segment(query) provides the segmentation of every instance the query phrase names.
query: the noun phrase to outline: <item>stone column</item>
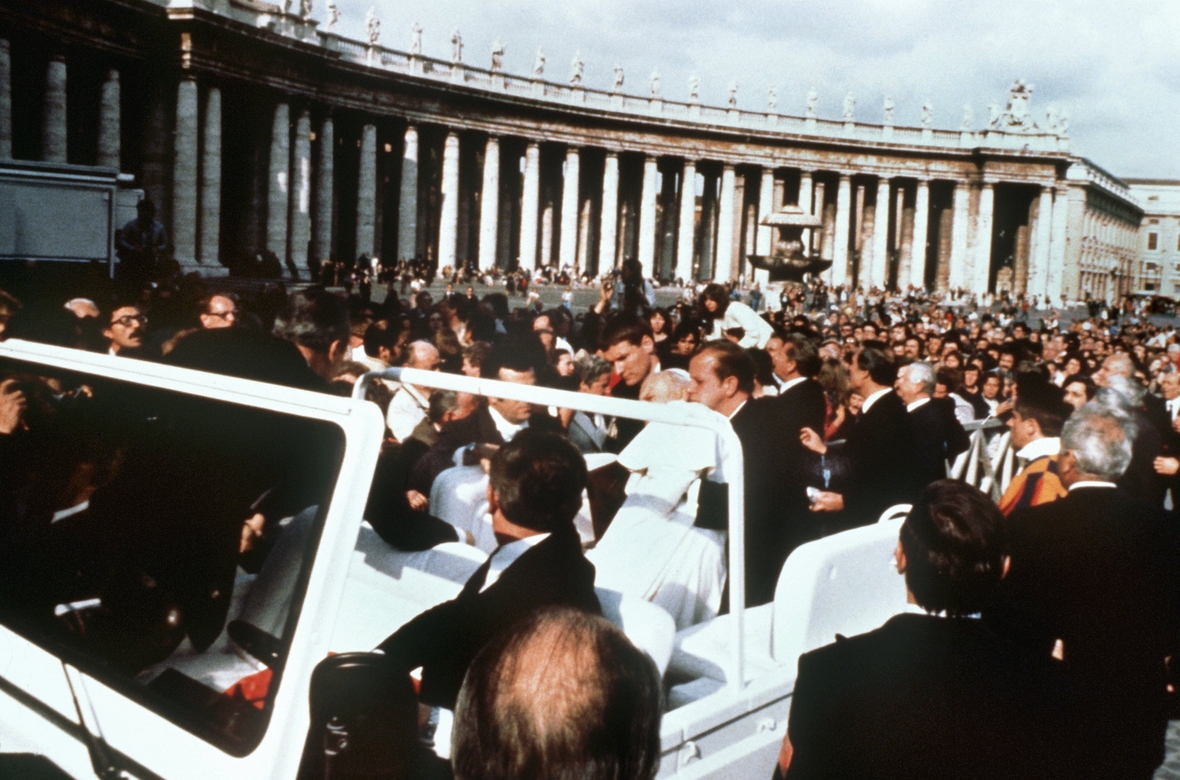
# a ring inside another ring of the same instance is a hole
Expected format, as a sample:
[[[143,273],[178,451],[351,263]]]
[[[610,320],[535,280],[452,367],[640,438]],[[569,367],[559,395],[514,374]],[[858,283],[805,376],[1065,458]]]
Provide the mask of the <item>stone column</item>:
[[[98,147],[97,164],[102,167],[120,169],[121,133],[120,78],[118,69],[111,69],[102,85],[99,110]]]
[[[200,237],[197,259],[203,264],[212,266],[218,264],[219,254],[222,164],[221,155],[222,140],[221,97],[219,87],[209,87],[206,97],[201,167],[200,219]]]
[[[929,182],[925,180],[919,180],[917,185],[912,245],[911,268],[911,284],[918,289],[925,289],[927,250],[929,226]]]
[[[538,143],[530,142],[526,147],[520,230],[519,259],[520,267],[529,271],[537,267],[538,224],[540,191],[540,151]]]
[[[717,234],[715,280],[724,282],[734,278],[733,260],[734,256],[736,210],[735,201],[736,175],[733,164],[724,164],[722,171]]]
[[[284,101],[276,105],[273,122],[270,152],[268,186],[266,247],[282,260],[287,249],[288,235],[289,191],[289,105]]]
[[[677,241],[677,270],[680,276],[687,280],[693,279],[693,270],[696,200],[695,188],[696,176],[695,161],[685,160],[681,179],[679,227]]]
[[[870,283],[884,289],[888,288],[888,241],[890,198],[890,180],[883,176],[878,178],[873,232]]]
[[[1048,285],[1052,228],[1053,190],[1048,187],[1042,187],[1039,197],[1038,211],[1033,234],[1033,253],[1030,259],[1030,271],[1027,289],[1028,294],[1040,297],[1047,293]]]
[[[292,161],[292,194],[290,222],[290,243],[289,256],[293,265],[301,274],[303,269],[310,270],[308,264],[308,254],[311,231],[311,214],[310,210],[312,178],[311,163],[311,127],[309,110],[303,109],[296,123],[295,140]]]
[[[12,155],[12,131],[11,66],[10,42],[6,39],[0,38],[0,160],[11,159]]]
[[[417,231],[419,168],[419,136],[415,125],[408,125],[404,135],[400,189],[398,237],[398,260],[411,260],[417,255]]]
[[[800,174],[800,181],[797,205],[805,214],[813,214],[813,173],[808,170],[802,170]],[[805,252],[809,255],[812,249],[812,229],[804,229],[801,234],[801,238]]]
[[[541,211],[540,222],[540,259],[537,267],[550,266],[553,262],[554,206],[550,195],[545,198]]]
[[[966,182],[956,182],[953,194],[953,221],[949,267],[949,285],[951,289],[971,287],[971,264],[968,249],[969,201],[969,189]]]
[[[563,179],[559,253],[559,267],[577,267],[578,226],[580,207],[579,183],[580,177],[580,155],[577,148],[572,146],[567,150]]]
[[[617,152],[608,152],[605,157],[601,214],[601,224],[599,240],[599,257],[598,270],[600,274],[615,267],[618,219],[619,162]]]
[[[655,245],[657,222],[657,190],[658,162],[655,156],[649,155],[645,159],[642,184],[642,191],[639,215],[638,259],[642,267],[642,272],[645,278],[653,275],[655,271]]]
[[[848,271],[848,254],[850,235],[851,195],[851,176],[847,173],[841,172],[839,178],[837,195],[832,275],[832,285],[839,285],[849,282]]]
[[[1046,293],[1054,305],[1058,305],[1064,288],[1064,275],[1066,264],[1066,242],[1069,206],[1068,189],[1060,186],[1054,193],[1051,233],[1051,245],[1048,264],[1048,279],[1046,285]]]
[[[439,244],[439,268],[449,266],[456,269],[460,188],[460,147],[459,136],[454,132],[449,132],[445,138],[441,178],[441,191],[442,201],[440,209]]]
[[[774,211],[775,179],[773,166],[764,166],[761,171],[755,244],[755,254],[766,256],[770,254],[772,250],[774,227],[762,224],[763,219]],[[751,282],[758,282],[764,294],[769,283],[769,272],[761,269],[751,268]]]
[[[42,159],[49,162],[63,163],[67,162],[67,92],[66,87],[67,71],[65,58],[59,55],[52,58],[48,65],[44,101],[44,115],[42,141]]]
[[[494,268],[496,261],[497,233],[499,214],[500,166],[499,139],[491,135],[486,142],[483,169],[480,202],[480,228],[478,262],[478,268],[482,271]]]
[[[314,258],[321,263],[329,259],[332,253],[332,236],[334,189],[334,152],[335,148],[334,129],[334,121],[330,112],[322,121],[319,137],[319,156],[315,192],[315,219],[312,238]]]
[[[375,252],[375,232],[377,168],[377,132],[375,124],[364,124],[362,131],[359,166],[356,235],[356,252],[358,256],[364,254],[372,256]]]
[[[990,182],[985,182],[982,186],[980,196],[978,213],[976,219],[976,248],[974,268],[974,278],[972,282],[972,292],[979,294],[985,293],[989,290],[993,224],[994,202],[994,185]]]
[[[198,200],[198,144],[199,130],[198,87],[194,77],[181,78],[178,87],[174,141],[172,219],[172,239],[175,250],[175,258],[182,267],[195,262]]]

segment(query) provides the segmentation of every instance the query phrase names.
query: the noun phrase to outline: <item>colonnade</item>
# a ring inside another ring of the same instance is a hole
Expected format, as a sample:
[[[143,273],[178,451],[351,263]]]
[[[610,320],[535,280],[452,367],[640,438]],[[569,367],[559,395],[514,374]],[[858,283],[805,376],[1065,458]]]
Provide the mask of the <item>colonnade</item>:
[[[491,133],[389,116],[361,117],[356,180],[355,253],[380,257],[383,246],[395,246],[399,259],[426,254],[440,267],[471,263],[479,268],[560,266],[600,273],[633,256],[651,276],[727,280],[750,275],[744,255],[772,253],[776,229],[760,224],[765,215],[790,203],[822,218],[823,227],[806,231],[808,248],[833,263],[826,279],[836,286],[993,289],[997,264],[993,251],[997,181],[975,178],[954,180],[910,173],[905,165],[830,169],[801,150],[777,149],[764,161],[714,154],[679,154]],[[340,146],[332,108],[281,95],[274,97],[266,171],[262,246],[298,269],[332,256],[341,245],[336,199],[344,182],[335,171]],[[180,264],[218,265],[223,217],[223,143],[253,142],[224,136],[221,87],[183,70],[175,88],[169,196],[170,233]],[[1027,262],[1015,268],[1018,291],[1057,297],[1061,292],[1066,224],[1061,195],[1053,186],[1040,186],[1029,216]],[[67,161],[67,65],[64,57],[51,57],[47,65],[42,126],[42,159],[53,162]],[[120,167],[120,72],[112,68],[100,87],[97,163]],[[0,159],[12,156],[10,46],[0,39]],[[379,163],[379,126],[399,128],[400,150],[382,142],[385,152],[398,151],[398,177],[391,181]],[[423,145],[424,131],[442,139],[440,155]],[[395,218],[381,218],[378,204],[396,198]],[[382,240],[395,230],[396,243]]]

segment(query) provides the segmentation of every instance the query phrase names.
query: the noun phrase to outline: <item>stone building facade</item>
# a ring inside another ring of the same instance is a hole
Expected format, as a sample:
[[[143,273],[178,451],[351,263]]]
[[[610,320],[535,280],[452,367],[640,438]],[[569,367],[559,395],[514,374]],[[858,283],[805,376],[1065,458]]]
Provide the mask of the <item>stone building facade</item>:
[[[113,167],[131,174],[157,205],[183,265],[213,270],[268,249],[301,269],[327,257],[427,257],[439,266],[517,267],[572,266],[596,274],[632,257],[658,278],[734,279],[752,274],[745,256],[770,252],[774,236],[761,218],[790,203],[823,217],[809,239],[813,251],[834,262],[827,278],[835,284],[1024,292],[1053,298],[1109,293],[1131,283],[1124,234],[1137,230],[1138,208],[1123,183],[1070,152],[1066,124],[1052,113],[1034,122],[1030,88],[1019,81],[978,127],[967,113],[960,129],[934,129],[932,106],[922,106],[920,127],[896,126],[888,99],[877,122],[859,121],[850,95],[841,120],[819,118],[814,92],[798,115],[781,111],[773,89],[761,110],[740,109],[736,83],[725,107],[701,105],[698,78],[686,85],[687,101],[669,99],[655,72],[644,95],[626,91],[621,67],[607,91],[585,86],[577,58],[568,79],[551,76],[541,51],[531,75],[503,71],[501,46],[487,64],[467,61],[457,33],[446,60],[424,55],[416,26],[406,52],[380,45],[380,21],[370,18],[368,41],[347,40],[313,17],[312,2],[278,5],[250,0],[0,0],[0,158],[37,159]]]
[[[1127,183],[1133,195],[1144,209],[1144,216],[1136,237],[1138,287],[1139,291],[1180,298],[1180,181],[1156,179],[1128,179]]]

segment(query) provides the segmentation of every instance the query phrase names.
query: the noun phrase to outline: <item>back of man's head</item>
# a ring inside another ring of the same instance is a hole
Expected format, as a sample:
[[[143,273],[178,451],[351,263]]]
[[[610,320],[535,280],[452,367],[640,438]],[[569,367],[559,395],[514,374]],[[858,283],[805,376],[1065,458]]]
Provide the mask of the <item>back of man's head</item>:
[[[455,777],[461,780],[650,780],[659,765],[660,677],[654,663],[604,618],[568,608],[549,608],[532,615],[486,645],[468,669],[456,706],[452,753]]]
[[[583,457],[569,441],[556,434],[524,430],[497,451],[491,461],[490,484],[496,495],[503,515],[514,524],[540,532],[550,532],[572,528],[572,522],[582,505],[582,493],[587,481],[587,469]]]
[[[379,358],[381,350],[385,349],[392,353],[394,352],[400,336],[400,321],[386,319],[375,321],[366,328],[363,335],[363,348],[366,355],[371,358]]]
[[[350,335],[350,325],[348,305],[346,298],[328,292],[322,288],[311,287],[292,293],[285,308],[276,318],[273,333],[278,336],[317,353],[327,354],[333,343],[340,340],[347,345]]]
[[[900,543],[905,556],[905,579],[907,588],[920,606],[928,612],[962,616],[979,612],[988,601],[1003,575],[1007,546],[1003,517],[994,503],[974,486],[952,480],[940,480],[930,484],[922,491],[902,525]]]
[[[529,333],[513,336],[503,340],[489,351],[480,368],[481,378],[498,379],[501,368],[520,373],[537,372],[546,364],[544,348],[534,334]]]
[[[819,373],[822,363],[815,340],[801,333],[791,333],[784,338],[784,348],[787,352],[789,359],[796,363],[796,371],[803,377],[813,378]]]
[[[1065,421],[1073,410],[1064,400],[1064,393],[1062,389],[1047,381],[1026,381],[1020,387],[1013,409],[1024,419],[1032,419],[1036,421],[1043,436],[1050,437],[1059,437]]]
[[[1137,427],[1133,417],[1111,406],[1104,405],[1096,400],[1087,403],[1071,415],[1063,427],[1061,438],[1061,450],[1071,452],[1076,459],[1075,469],[1078,474],[1103,480],[1113,481],[1122,475],[1130,463],[1132,455],[1132,443],[1137,433]]]
[[[882,349],[874,347],[864,347],[856,356],[857,366],[868,373],[869,377],[875,384],[886,387],[892,387],[896,380],[897,372],[897,365],[890,353]]]

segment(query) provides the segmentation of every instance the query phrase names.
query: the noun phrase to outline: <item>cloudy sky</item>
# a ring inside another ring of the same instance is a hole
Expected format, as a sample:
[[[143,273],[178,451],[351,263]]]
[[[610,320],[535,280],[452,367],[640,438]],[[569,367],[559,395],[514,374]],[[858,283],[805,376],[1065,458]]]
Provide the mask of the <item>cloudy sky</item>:
[[[976,128],[986,119],[990,102],[1004,103],[1009,85],[1019,76],[1034,85],[1033,114],[1040,122],[1052,104],[1068,113],[1074,151],[1123,177],[1180,178],[1180,0],[732,0],[336,0],[342,14],[338,32],[362,39],[365,13],[374,4],[382,21],[381,44],[398,49],[408,48],[412,23],[422,24],[425,54],[449,59],[451,31],[458,27],[465,43],[464,61],[486,67],[497,36],[506,44],[505,70],[530,73],[537,48],[545,50],[549,78],[564,82],[576,51],[584,58],[586,84],[609,89],[616,60],[625,67],[627,92],[646,93],[652,68],[660,69],[665,98],[687,100],[689,75],[700,74],[702,101],[723,105],[731,80],[739,82],[739,106],[753,111],[765,108],[768,87],[777,85],[779,112],[802,114],[809,88],[818,89],[820,117],[840,118],[846,92],[855,93],[857,119],[880,123],[884,97],[894,99],[896,124],[918,125],[922,100],[932,100],[936,127],[959,128],[966,104],[972,105]],[[327,0],[316,0],[317,15]]]

